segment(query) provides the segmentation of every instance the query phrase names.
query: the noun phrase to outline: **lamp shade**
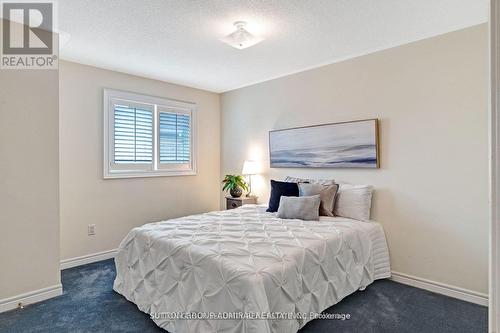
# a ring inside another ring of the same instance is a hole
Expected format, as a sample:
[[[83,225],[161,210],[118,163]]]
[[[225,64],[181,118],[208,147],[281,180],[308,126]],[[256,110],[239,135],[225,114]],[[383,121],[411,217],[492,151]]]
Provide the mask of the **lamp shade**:
[[[249,160],[245,160],[244,163],[242,173],[244,175],[254,175],[259,173],[258,165],[256,161]]]

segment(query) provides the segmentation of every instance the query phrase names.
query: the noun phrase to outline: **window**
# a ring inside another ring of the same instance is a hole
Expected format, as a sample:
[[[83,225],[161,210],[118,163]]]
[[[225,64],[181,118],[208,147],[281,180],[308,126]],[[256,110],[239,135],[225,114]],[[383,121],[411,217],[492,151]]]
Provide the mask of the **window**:
[[[190,119],[189,115],[179,114],[172,112],[160,112],[159,115],[159,142],[160,148],[159,153],[160,163],[188,163],[190,159]]]
[[[124,101],[123,103],[114,105],[114,124],[113,128],[114,132],[114,162],[126,164],[131,163],[141,163],[143,164],[152,163],[153,157],[153,120],[154,108],[139,105],[135,106]]]
[[[104,178],[192,175],[196,174],[194,145],[195,139],[195,116],[196,108],[195,104],[170,100],[120,91],[104,89]]]

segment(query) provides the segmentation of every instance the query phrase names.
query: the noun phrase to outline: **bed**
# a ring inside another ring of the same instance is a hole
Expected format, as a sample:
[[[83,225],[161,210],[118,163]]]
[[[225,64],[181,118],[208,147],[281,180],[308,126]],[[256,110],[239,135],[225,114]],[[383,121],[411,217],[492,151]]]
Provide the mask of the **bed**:
[[[285,220],[277,218],[275,213],[267,213],[264,206],[246,205],[237,209],[212,212],[143,225],[130,231],[120,245],[115,259],[117,274],[114,284],[114,290],[136,305],[142,311],[149,314],[156,324],[172,333],[197,332],[232,332],[236,333],[295,332],[311,320],[310,313],[320,313],[357,290],[362,290],[375,280],[390,277],[388,249],[382,226],[375,222],[364,222],[338,217],[321,217],[320,221]]]

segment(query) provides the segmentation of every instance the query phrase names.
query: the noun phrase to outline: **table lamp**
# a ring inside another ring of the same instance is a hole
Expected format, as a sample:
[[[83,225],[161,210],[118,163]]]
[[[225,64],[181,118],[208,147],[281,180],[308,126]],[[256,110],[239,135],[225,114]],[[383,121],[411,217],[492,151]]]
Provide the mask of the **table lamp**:
[[[249,191],[246,196],[248,197],[252,196],[251,181],[251,176],[259,173],[259,170],[257,162],[252,160],[245,160],[244,163],[242,173],[244,176],[248,176],[249,182]]]

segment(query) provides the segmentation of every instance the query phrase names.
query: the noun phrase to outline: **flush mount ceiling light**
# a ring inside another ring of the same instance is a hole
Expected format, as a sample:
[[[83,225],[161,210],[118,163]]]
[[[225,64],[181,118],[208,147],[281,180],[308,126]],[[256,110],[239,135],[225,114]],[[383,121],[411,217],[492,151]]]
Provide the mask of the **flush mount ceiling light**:
[[[237,30],[227,36],[221,40],[234,48],[240,49],[244,49],[254,45],[262,41],[262,39],[257,37],[253,35],[244,28],[246,26],[246,22],[242,21],[237,21],[233,24]]]

